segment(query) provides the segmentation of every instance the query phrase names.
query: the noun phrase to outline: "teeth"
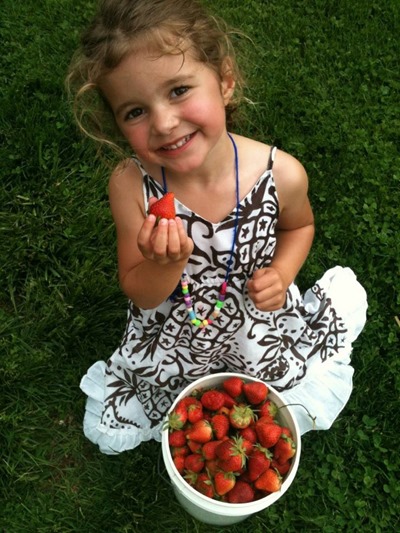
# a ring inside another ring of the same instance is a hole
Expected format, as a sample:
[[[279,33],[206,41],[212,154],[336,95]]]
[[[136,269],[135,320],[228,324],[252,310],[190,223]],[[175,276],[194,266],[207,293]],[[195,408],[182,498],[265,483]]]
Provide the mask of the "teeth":
[[[191,136],[189,135],[188,135],[181,140],[175,144],[172,144],[168,146],[163,147],[164,150],[175,150],[181,147],[189,141]]]

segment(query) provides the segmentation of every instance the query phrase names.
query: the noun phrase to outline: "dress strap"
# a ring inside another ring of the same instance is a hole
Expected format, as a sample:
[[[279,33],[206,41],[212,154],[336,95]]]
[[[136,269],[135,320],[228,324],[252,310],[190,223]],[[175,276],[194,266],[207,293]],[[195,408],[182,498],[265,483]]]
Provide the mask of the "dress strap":
[[[267,170],[272,170],[275,159],[277,148],[276,146],[272,146],[270,152],[268,163]]]

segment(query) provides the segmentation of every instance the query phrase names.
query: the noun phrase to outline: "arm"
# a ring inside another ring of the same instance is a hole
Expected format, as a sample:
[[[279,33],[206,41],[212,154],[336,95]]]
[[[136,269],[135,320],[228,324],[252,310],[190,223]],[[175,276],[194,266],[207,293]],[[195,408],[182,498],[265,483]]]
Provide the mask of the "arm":
[[[173,220],[162,219],[156,226],[156,218],[152,215],[146,215],[144,206],[141,175],[134,162],[129,162],[115,170],[110,179],[109,192],[111,209],[116,227],[118,255],[118,268],[120,284],[123,291],[136,305],[144,309],[153,308],[159,305],[174,291],[193,248],[193,244],[186,234],[181,220],[177,217]]]
[[[258,309],[265,311],[277,310],[284,305],[287,289],[294,280],[309,253],[314,235],[314,220],[308,197],[308,180],[305,170],[297,160],[280,151],[274,167],[274,175],[280,206],[280,212],[276,230],[277,243],[273,259],[270,266],[256,271],[248,284],[249,295]]]

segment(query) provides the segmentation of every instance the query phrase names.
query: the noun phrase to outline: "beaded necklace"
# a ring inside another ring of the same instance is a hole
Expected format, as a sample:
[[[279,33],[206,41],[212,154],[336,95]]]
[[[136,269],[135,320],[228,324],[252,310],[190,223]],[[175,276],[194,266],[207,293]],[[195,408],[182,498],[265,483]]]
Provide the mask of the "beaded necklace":
[[[236,144],[232,136],[228,132],[228,136],[232,143],[234,149],[235,173],[236,203],[235,219],[232,242],[224,280],[220,288],[218,297],[214,306],[214,309],[210,317],[203,319],[197,318],[194,308],[193,302],[190,293],[188,283],[188,277],[185,271],[182,274],[180,282],[182,292],[187,312],[190,320],[194,327],[203,328],[213,323],[213,321],[217,319],[224,305],[225,301],[228,284],[228,279],[232,266],[234,250],[235,246],[238,227],[239,213],[239,171],[238,152]],[[161,168],[163,183],[164,193],[167,193],[167,185],[165,171],[164,167]]]

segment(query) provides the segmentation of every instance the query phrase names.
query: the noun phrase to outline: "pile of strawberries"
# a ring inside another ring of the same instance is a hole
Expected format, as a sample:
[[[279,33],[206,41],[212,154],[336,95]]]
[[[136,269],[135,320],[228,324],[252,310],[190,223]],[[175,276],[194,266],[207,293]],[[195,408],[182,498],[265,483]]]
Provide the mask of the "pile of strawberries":
[[[290,430],[277,422],[278,407],[268,398],[269,389],[264,383],[251,381],[247,382],[236,376],[231,376],[225,380],[219,388],[194,391],[191,396],[184,397],[169,415],[168,419],[170,452],[177,470],[191,486],[208,497],[231,503],[245,503],[253,501],[280,490],[285,475],[289,470],[292,459],[296,452],[296,445]]]

